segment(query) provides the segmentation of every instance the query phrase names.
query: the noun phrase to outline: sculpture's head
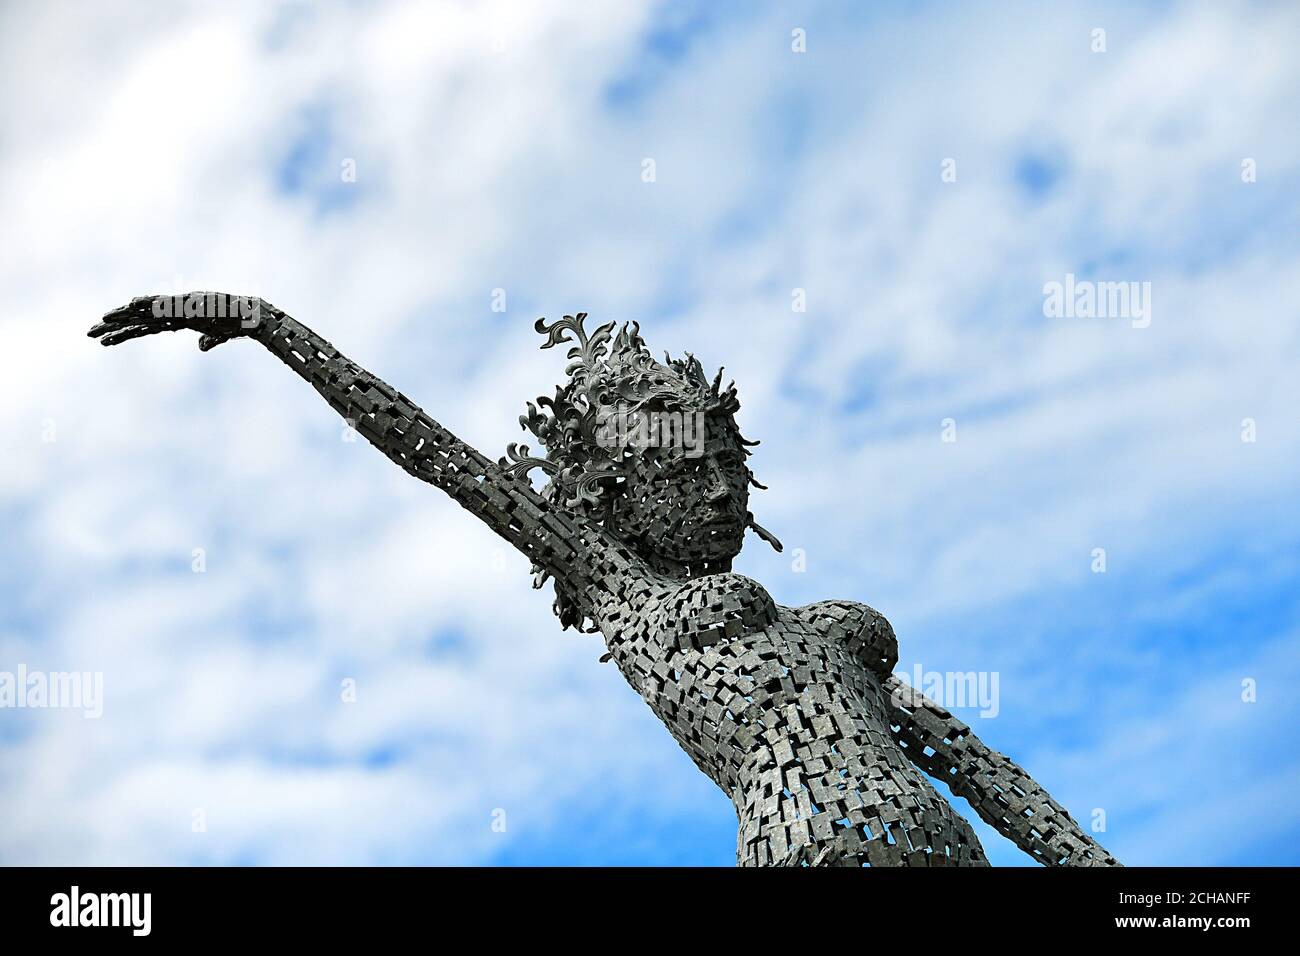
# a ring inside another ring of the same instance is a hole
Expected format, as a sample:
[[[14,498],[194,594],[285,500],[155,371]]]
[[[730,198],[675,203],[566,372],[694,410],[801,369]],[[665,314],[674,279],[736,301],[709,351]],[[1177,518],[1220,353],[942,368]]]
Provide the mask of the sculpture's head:
[[[751,475],[745,463],[748,451],[732,416],[700,405],[654,409],[627,416],[632,425],[623,432],[632,447],[622,463],[623,477],[612,489],[610,509],[614,527],[622,537],[637,544],[640,551],[703,571],[727,567],[741,550],[744,533],[752,519],[747,507]]]
[[[746,465],[750,445],[738,431],[734,416],[739,407],[734,385],[721,389],[721,371],[710,383],[694,356],[659,363],[653,359],[633,323],[614,335],[612,322],[587,335],[582,312],[549,325],[539,319],[536,329],[549,337],[543,348],[570,341],[568,382],[557,389],[554,398],[541,397],[519,421],[538,438],[547,451],[546,459],[529,458],[529,448],[511,445],[500,464],[519,475],[539,466],[552,477],[545,496],[597,520],[653,564],[694,575],[728,570],[750,527],[780,550],[779,542],[755,523],[748,507],[749,486],[760,487]],[[565,624],[577,622],[567,615],[562,596],[559,611]]]

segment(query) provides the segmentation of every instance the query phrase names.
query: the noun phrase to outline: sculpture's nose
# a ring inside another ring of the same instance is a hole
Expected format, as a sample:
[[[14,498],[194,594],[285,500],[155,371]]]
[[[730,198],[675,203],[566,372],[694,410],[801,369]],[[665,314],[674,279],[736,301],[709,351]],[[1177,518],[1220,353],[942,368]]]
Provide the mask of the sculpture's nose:
[[[730,497],[730,487],[725,475],[715,460],[709,459],[709,478],[710,484],[707,494],[707,500],[711,503],[718,503]]]

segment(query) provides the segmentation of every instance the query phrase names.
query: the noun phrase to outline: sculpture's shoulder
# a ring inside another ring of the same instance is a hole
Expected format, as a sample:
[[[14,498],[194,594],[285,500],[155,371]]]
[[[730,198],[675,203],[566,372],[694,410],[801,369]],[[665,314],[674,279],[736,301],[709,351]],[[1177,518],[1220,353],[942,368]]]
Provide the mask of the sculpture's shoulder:
[[[879,612],[864,603],[842,600],[826,600],[788,610],[813,629],[830,639],[843,644],[874,673],[883,678],[892,673],[898,658],[897,640],[890,622]]]
[[[726,640],[732,640],[766,628],[778,620],[778,609],[766,589],[757,581],[736,573],[719,573],[694,578],[677,585],[661,596],[653,613],[655,630],[666,644],[684,648],[702,649]]]

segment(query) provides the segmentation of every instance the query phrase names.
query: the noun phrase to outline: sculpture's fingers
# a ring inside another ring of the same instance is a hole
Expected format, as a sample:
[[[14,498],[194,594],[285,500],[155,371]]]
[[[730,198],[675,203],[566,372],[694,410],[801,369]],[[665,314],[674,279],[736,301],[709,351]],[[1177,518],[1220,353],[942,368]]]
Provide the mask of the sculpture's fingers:
[[[94,339],[130,327],[153,324],[157,330],[161,330],[161,326],[167,322],[163,319],[155,319],[151,313],[141,314],[134,314],[129,311],[127,306],[106,314],[100,322],[91,327],[87,334]]]
[[[117,327],[103,335],[100,339],[102,346],[112,346],[139,337],[155,333],[164,330],[158,326],[140,325],[128,325]]]
[[[120,322],[128,320],[144,318],[151,308],[151,303],[143,303],[137,298],[127,304],[107,312],[103,317],[103,321],[111,321]]]
[[[155,305],[168,297],[164,296],[150,295],[136,297],[126,304],[110,311],[104,315],[102,321],[106,323],[129,324],[138,324],[162,321],[172,315],[171,310],[164,311]]]

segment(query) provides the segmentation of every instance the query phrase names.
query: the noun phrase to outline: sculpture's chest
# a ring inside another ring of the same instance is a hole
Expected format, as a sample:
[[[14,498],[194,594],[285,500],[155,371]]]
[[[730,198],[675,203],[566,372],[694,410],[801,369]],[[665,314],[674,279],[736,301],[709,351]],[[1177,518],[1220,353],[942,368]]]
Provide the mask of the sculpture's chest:
[[[623,627],[631,626],[642,642],[670,654],[674,651],[703,651],[718,644],[770,639],[777,644],[827,644],[842,648],[876,674],[887,677],[897,662],[897,642],[889,622],[873,608],[858,602],[832,600],[793,608],[778,606],[760,583],[740,574],[726,573],[706,576],[655,590]]]
[[[601,616],[599,621],[612,657],[639,694],[650,690],[652,697],[669,684],[702,679],[707,671],[715,682],[721,672],[780,674],[792,671],[798,675],[832,673],[838,681],[866,671],[884,680],[897,662],[897,643],[887,619],[865,604],[847,601],[825,601],[799,607],[778,606],[761,584],[740,574],[726,573],[700,577],[684,582],[647,582]]]

